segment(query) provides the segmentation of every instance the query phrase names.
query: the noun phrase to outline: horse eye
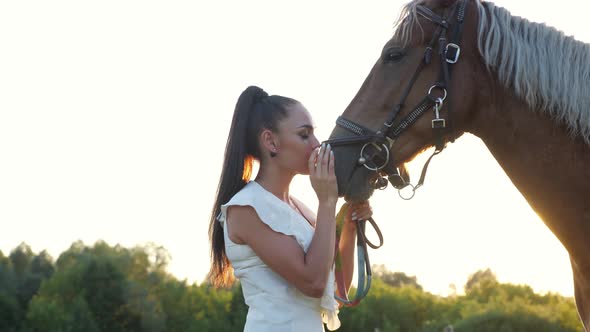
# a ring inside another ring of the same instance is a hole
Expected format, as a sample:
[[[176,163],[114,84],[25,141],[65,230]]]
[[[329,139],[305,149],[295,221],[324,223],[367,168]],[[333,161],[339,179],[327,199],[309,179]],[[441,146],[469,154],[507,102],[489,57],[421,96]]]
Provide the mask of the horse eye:
[[[405,55],[405,54],[402,50],[395,48],[396,49],[391,49],[386,51],[384,55],[383,61],[386,63],[392,63],[399,62]]]

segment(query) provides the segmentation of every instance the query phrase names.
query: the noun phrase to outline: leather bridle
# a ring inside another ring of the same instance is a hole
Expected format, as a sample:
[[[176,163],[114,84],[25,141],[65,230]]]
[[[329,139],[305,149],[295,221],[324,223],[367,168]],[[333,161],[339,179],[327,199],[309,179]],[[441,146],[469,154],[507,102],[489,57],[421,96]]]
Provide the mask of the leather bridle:
[[[437,25],[437,29],[424,52],[424,56],[404,90],[400,100],[389,114],[379,130],[374,131],[341,116],[337,119],[336,125],[356,135],[354,136],[331,139],[324,142],[334,147],[349,145],[362,145],[359,154],[359,158],[348,179],[362,166],[369,170],[377,173],[377,179],[373,185],[378,189],[385,189],[388,181],[400,192],[400,196],[404,199],[411,199],[414,195],[416,190],[423,185],[428,166],[432,158],[443,150],[446,144],[445,131],[452,141],[451,112],[451,104],[447,94],[450,83],[452,65],[459,61],[460,51],[460,43],[467,4],[469,0],[459,0],[459,4],[453,7],[450,14],[441,17],[425,6],[420,5],[416,6],[417,14]],[[435,140],[435,151],[428,159],[423,167],[419,182],[414,186],[404,180],[399,171],[390,161],[392,156],[391,148],[396,139],[430,109],[434,110],[434,117],[431,122]],[[347,306],[355,306],[367,295],[370,287],[372,274],[367,249],[367,244],[377,250],[383,243],[383,238],[379,229],[374,220],[370,217],[369,221],[378,235],[380,242],[378,246],[369,242],[365,235],[366,220],[357,220],[358,283],[356,296],[353,300],[349,300],[341,272],[336,270],[337,286],[342,297],[335,296],[342,303]],[[423,69],[432,62],[432,58],[434,47],[438,46],[441,67],[438,79],[429,89],[422,101],[409,113],[399,121],[397,117],[403,106],[413,86]],[[409,198],[402,195],[400,190],[408,186],[412,187],[412,193]],[[451,26],[447,18],[455,18],[455,22],[450,33],[450,41],[446,40]],[[446,99],[447,119],[441,117],[441,111]],[[381,172],[387,174],[387,180],[381,176]],[[435,95],[436,90],[441,93]],[[343,212],[348,207],[343,207]]]

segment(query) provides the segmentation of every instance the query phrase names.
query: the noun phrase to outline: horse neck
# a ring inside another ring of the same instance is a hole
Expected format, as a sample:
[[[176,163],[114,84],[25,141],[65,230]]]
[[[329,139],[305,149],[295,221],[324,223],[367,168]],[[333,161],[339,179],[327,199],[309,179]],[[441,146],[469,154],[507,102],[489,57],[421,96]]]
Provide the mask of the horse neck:
[[[525,104],[504,88],[499,88],[494,107],[481,107],[469,131],[481,138],[514,184],[536,212],[559,239],[573,257],[590,257],[590,245],[584,238],[590,231],[590,209],[587,202],[590,191],[590,147],[580,138],[572,139],[564,125],[558,125],[543,112],[531,109]]]

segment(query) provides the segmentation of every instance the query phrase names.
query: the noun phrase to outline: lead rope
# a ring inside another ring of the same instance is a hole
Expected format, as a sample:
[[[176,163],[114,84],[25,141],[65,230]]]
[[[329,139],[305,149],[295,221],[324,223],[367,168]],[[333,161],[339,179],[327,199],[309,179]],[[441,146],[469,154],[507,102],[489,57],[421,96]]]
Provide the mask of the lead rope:
[[[336,217],[336,233],[335,256],[335,267],[334,272],[338,293],[333,295],[339,302],[348,307],[353,307],[359,304],[362,299],[368,294],[371,285],[372,275],[372,271],[367,249],[367,245],[374,249],[380,248],[383,244],[383,236],[378,226],[372,218],[368,220],[371,224],[379,238],[379,245],[375,245],[365,237],[366,220],[356,220],[357,244],[357,260],[358,278],[356,294],[353,300],[349,299],[345,283],[342,267],[342,258],[339,251],[339,244],[343,226],[350,206],[348,203],[343,204]]]

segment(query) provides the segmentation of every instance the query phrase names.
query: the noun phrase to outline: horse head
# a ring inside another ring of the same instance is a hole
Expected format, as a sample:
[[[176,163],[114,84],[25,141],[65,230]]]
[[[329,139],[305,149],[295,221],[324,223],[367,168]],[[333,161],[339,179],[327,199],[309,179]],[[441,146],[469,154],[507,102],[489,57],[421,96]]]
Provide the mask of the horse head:
[[[478,14],[474,5],[469,6],[468,1],[431,0],[410,2],[402,11],[394,35],[384,46],[380,55],[357,94],[343,113],[331,134],[330,141],[335,142],[336,172],[340,195],[351,201],[363,200],[371,196],[380,176],[387,175],[398,167],[403,168],[400,175],[402,184],[406,184],[409,177],[404,174],[404,163],[431,146],[437,145],[440,150],[446,142],[453,140],[465,131],[465,124],[474,114],[475,90],[485,90],[487,71],[478,58],[476,23]],[[370,156],[362,155],[361,150],[368,142],[379,149]],[[346,140],[352,136],[364,136],[368,139]],[[372,162],[371,167],[359,167],[360,163]],[[371,141],[370,137],[384,136],[384,138]],[[378,161],[372,161],[374,157],[380,157]]]

